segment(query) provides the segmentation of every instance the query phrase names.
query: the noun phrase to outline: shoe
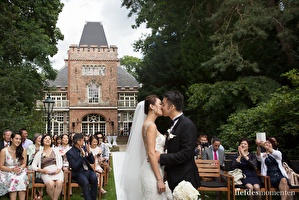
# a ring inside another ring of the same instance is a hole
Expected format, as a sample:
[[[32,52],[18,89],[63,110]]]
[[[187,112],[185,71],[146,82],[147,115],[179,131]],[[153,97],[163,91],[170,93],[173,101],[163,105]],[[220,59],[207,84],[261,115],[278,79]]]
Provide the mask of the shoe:
[[[108,192],[103,189],[101,189],[101,194],[103,195],[107,193]]]

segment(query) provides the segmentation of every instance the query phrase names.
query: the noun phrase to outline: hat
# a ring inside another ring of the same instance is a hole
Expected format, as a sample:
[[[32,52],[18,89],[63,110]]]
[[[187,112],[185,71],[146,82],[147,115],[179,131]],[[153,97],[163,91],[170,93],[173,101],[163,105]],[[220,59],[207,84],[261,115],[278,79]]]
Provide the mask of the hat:
[[[77,142],[78,141],[82,139],[83,139],[83,135],[79,133],[76,133],[73,137],[73,143],[76,144]]]

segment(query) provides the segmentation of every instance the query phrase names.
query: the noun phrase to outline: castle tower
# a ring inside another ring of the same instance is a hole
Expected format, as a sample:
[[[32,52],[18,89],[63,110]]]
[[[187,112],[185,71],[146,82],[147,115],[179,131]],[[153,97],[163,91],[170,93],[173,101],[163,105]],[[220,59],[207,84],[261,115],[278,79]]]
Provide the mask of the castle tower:
[[[67,63],[68,69],[68,87],[69,113],[70,129],[76,132],[81,132],[89,134],[93,134],[98,131],[100,131],[107,134],[115,132],[115,127],[117,127],[117,98],[117,68],[119,64],[117,47],[112,45],[108,45],[103,26],[101,22],[87,22],[84,27],[82,35],[80,40],[79,45],[73,45],[69,46]]]

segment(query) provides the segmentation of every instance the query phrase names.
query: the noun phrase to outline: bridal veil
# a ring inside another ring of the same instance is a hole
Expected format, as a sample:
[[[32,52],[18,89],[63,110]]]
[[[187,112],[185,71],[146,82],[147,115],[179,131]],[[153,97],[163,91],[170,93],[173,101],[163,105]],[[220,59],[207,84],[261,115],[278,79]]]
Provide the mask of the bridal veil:
[[[146,153],[142,136],[142,126],[146,117],[144,110],[144,101],[140,101],[135,110],[131,129],[127,145],[123,164],[122,173],[120,183],[120,188],[124,191],[122,191],[125,195],[124,199],[120,200],[139,200],[142,198],[141,185],[140,177],[139,173],[143,162],[146,157]]]

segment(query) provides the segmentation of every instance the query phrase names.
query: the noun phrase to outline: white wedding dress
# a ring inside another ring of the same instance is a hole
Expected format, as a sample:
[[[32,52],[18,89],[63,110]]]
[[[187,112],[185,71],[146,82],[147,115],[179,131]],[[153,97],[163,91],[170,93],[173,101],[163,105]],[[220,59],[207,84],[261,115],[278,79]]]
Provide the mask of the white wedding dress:
[[[143,162],[142,166],[140,170],[141,187],[142,193],[142,200],[168,200],[172,199],[172,193],[168,186],[167,182],[166,185],[166,191],[162,193],[163,194],[158,193],[157,182],[155,175],[147,158],[145,158]],[[164,149],[165,143],[166,138],[159,132],[157,132],[156,143],[155,149],[161,153],[164,153]],[[161,175],[164,176],[164,167],[159,166]],[[145,128],[144,133],[145,134],[149,125],[154,122],[152,122],[147,124]]]
[[[120,186],[119,192],[120,194],[118,200],[169,200],[173,199],[172,193],[167,184],[166,185],[166,192],[159,194],[157,190],[157,182],[155,176],[153,172],[150,164],[147,159],[147,155],[144,144],[142,136],[142,127],[146,117],[144,113],[144,101],[140,101],[135,109],[132,126],[129,137],[123,163],[122,172],[120,179]],[[165,141],[165,137],[161,134],[157,132],[156,143],[156,150],[163,153],[164,149]],[[164,171],[162,167],[160,167],[160,171],[162,176],[164,175]]]

